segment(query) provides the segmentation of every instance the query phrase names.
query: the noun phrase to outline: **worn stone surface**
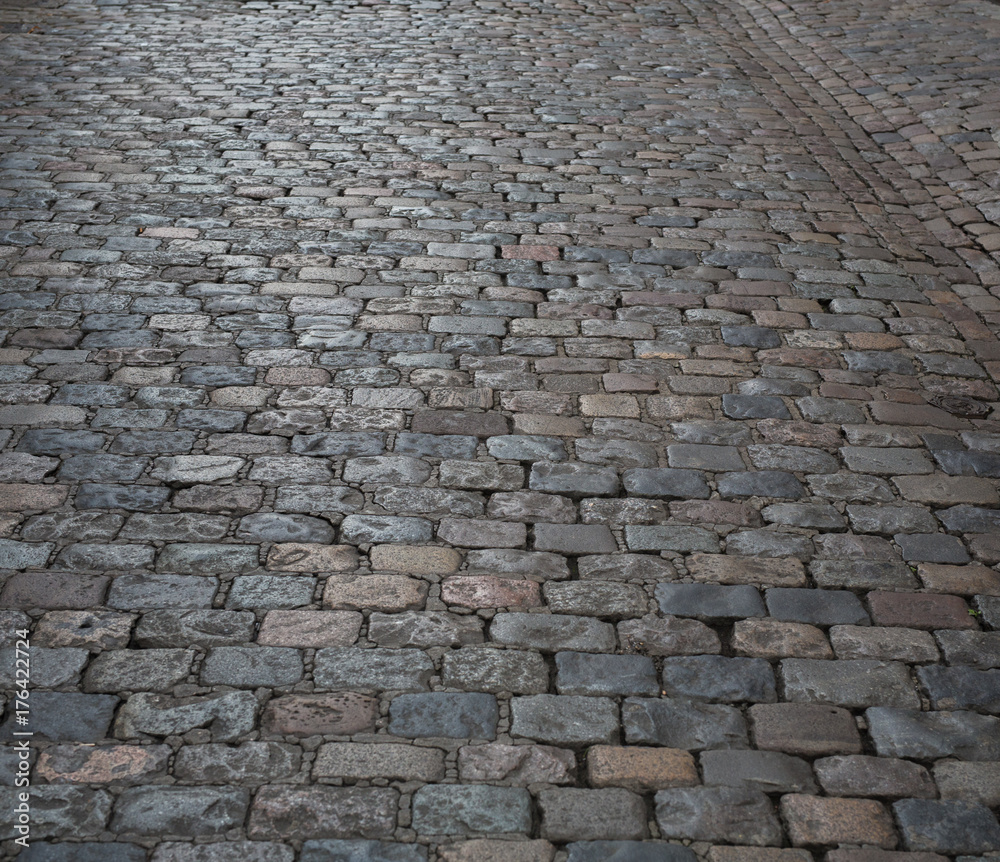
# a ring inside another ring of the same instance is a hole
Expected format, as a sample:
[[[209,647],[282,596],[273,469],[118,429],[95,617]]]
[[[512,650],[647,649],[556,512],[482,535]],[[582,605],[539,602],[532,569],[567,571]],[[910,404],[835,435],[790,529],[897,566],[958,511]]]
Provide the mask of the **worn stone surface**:
[[[94,862],[448,862],[694,862],[921,862],[989,853],[962,836],[992,836],[996,789],[987,769],[1000,761],[1000,230],[996,8],[988,4],[874,0],[773,4],[736,0],[408,3],[345,0],[17,1],[0,9],[0,573],[3,778],[17,778],[16,732],[33,732],[31,848],[0,838],[0,856]],[[30,634],[30,716],[16,697],[18,642]]]

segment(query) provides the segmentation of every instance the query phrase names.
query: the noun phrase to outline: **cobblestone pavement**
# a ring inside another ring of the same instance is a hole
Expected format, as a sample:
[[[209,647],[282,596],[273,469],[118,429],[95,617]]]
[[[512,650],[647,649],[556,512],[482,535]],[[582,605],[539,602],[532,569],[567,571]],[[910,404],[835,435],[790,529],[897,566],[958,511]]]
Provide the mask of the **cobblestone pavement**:
[[[458,0],[440,1],[49,0],[4,3],[0,18],[4,86],[0,135],[0,593],[6,698],[0,778],[4,823],[17,808],[18,732],[32,731],[30,848],[5,825],[1,852],[25,862],[928,862],[1000,855],[1000,398],[1000,6],[981,0],[630,0]],[[29,724],[18,725],[15,666],[18,631],[31,628]]]

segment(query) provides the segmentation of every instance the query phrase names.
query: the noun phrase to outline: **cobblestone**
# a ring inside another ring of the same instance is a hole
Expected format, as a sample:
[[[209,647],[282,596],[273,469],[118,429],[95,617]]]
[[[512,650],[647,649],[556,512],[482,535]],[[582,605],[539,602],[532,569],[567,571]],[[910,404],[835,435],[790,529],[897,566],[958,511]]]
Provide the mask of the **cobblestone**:
[[[809,862],[965,862],[998,849],[1000,564],[1000,215],[994,44],[1000,20],[990,3],[693,1],[437,2],[48,0],[0,9],[0,278],[0,619],[0,679],[13,684],[16,631],[30,630],[33,827],[24,862],[362,862]],[[19,726],[10,700],[0,730],[8,746]],[[0,857],[22,851],[5,832]]]

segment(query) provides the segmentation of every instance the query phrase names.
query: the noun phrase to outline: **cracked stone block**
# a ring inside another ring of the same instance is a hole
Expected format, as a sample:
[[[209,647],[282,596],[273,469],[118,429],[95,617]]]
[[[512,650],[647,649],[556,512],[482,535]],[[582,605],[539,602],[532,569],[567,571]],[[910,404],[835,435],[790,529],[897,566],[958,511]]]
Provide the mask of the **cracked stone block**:
[[[767,793],[818,793],[809,763],[800,758],[779,752],[730,750],[726,751],[706,751],[701,753],[700,758],[705,785],[745,786],[752,787]]]
[[[220,692],[212,694],[183,697],[142,693],[132,695],[120,709],[115,722],[114,735],[120,739],[129,739],[144,735],[165,737],[182,734],[197,728],[207,728],[215,741],[223,742],[235,740],[253,729],[259,708],[256,698],[249,692]],[[117,698],[108,699],[112,701],[108,711],[108,723]]]

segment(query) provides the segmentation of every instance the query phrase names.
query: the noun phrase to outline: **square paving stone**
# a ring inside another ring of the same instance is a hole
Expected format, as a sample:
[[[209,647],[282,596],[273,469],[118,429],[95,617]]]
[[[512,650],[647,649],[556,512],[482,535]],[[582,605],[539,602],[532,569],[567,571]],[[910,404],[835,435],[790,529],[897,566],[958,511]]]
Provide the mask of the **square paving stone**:
[[[921,712],[917,710],[876,707],[864,711],[876,752],[879,756],[930,760],[954,756],[962,760],[982,762],[1000,760],[1000,719],[966,711]]]
[[[727,702],[775,702],[777,698],[773,671],[769,663],[763,659],[753,658],[730,658],[712,655],[664,658],[663,662],[662,679],[664,694],[674,697]]]
[[[622,707],[622,722],[628,744],[658,745],[678,749],[695,751],[705,749],[736,749],[749,747],[746,724],[739,710],[733,707],[679,699],[627,698]]]
[[[766,795],[759,790],[748,787],[693,787],[662,790],[655,795],[656,821],[663,837],[692,839],[698,841],[717,841],[755,846],[778,846],[782,839],[782,830],[771,804]]]
[[[515,737],[519,736],[554,745],[575,746],[618,743],[619,730],[619,713],[617,705],[610,698],[540,694],[513,698],[511,702],[512,720],[510,733]]]
[[[985,806],[959,800],[941,800],[906,799],[893,803],[893,809],[902,831],[904,847],[911,851],[927,851],[945,854],[979,854],[1000,850],[1000,826],[995,815]]]
[[[413,798],[413,828],[422,835],[441,835],[479,833],[525,833],[531,830],[531,797],[525,789],[482,785],[426,785],[417,791]]]
[[[435,692],[431,693],[403,694],[393,699],[390,705],[389,732],[394,735],[413,738],[436,737],[494,739],[499,715],[496,699],[493,695],[482,693],[465,694]]]
[[[848,591],[805,589],[771,588],[766,591],[765,600],[771,617],[780,620],[818,625],[867,625],[870,621],[868,615],[854,593]]]
[[[621,840],[648,838],[645,803],[642,797],[625,789],[617,788],[595,790],[566,788],[543,790],[537,795],[542,817],[541,836],[555,842],[596,839]]]
[[[560,652],[555,655],[557,672],[555,683],[557,692],[562,695],[656,695],[660,691],[652,659],[644,656],[622,655],[606,655],[571,652]]]

